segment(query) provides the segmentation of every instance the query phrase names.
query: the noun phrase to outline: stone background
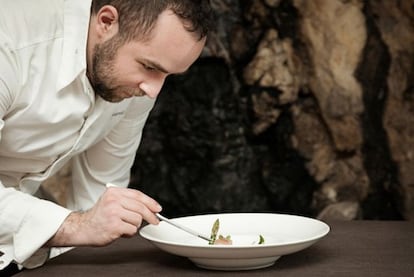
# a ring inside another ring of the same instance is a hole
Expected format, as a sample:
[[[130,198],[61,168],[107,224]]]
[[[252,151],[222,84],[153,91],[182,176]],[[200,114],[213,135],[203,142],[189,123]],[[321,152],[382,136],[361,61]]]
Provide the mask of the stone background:
[[[148,121],[132,173],[131,187],[139,189],[156,198],[164,206],[164,215],[176,216],[214,212],[281,212],[311,216],[323,219],[401,219],[414,220],[414,0],[237,0],[212,0],[217,16],[217,29],[210,37],[203,55],[185,75],[169,78]],[[66,178],[71,171],[67,169],[58,178]]]

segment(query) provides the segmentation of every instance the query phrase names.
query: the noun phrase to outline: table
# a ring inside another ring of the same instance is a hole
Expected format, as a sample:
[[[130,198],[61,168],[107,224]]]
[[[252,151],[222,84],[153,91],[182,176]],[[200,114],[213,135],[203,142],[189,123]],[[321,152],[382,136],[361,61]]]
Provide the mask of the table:
[[[21,277],[54,276],[68,276],[72,277],[81,276],[135,276],[178,276],[182,277],[189,276],[281,276],[285,277],[296,276],[316,276],[320,277],[339,276],[356,276],[395,277],[414,276],[414,222],[410,221],[340,221],[336,222],[327,222],[331,228],[330,233],[317,243],[302,251],[281,257],[273,266],[263,269],[248,271],[227,272],[201,269],[192,264],[187,258],[173,255],[160,250],[139,236],[129,239],[121,239],[106,247],[98,248],[87,247],[74,249],[49,261],[46,265],[36,269],[23,271],[14,276]]]

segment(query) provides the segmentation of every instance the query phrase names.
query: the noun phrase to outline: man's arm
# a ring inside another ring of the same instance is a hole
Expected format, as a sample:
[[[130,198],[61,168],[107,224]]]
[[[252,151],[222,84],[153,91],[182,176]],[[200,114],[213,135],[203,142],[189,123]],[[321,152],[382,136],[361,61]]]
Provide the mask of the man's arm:
[[[160,205],[153,199],[141,192],[133,189],[115,187],[113,188],[108,188],[93,207],[87,211],[83,212],[72,212],[62,224],[56,233],[46,244],[47,247],[58,246],[103,246],[108,244],[121,237],[129,237],[135,235],[143,220],[153,224],[158,224],[158,220],[154,214],[161,211]]]

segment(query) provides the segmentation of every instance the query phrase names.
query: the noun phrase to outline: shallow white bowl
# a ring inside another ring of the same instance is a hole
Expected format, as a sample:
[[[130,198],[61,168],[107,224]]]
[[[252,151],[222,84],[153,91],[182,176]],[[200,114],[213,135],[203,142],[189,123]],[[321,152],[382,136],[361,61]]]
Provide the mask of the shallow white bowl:
[[[284,255],[290,254],[304,249],[310,246],[326,235],[330,229],[327,224],[318,220],[306,217],[282,214],[260,213],[226,213],[222,214],[210,214],[184,217],[172,219],[173,221],[190,228],[209,237],[213,223],[216,219],[220,220],[219,234],[232,236],[233,245],[209,245],[206,241],[187,233],[164,222],[157,225],[148,225],[142,228],[139,233],[144,238],[150,241],[159,248],[169,253],[189,258],[193,263],[202,268],[218,270],[248,270],[262,268],[273,265],[277,259]],[[263,236],[265,240],[264,244],[258,245],[259,235]]]

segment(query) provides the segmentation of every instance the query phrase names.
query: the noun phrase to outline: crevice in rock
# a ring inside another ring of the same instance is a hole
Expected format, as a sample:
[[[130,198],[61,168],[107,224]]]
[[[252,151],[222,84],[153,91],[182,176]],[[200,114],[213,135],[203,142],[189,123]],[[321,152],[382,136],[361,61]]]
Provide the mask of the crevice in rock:
[[[363,12],[366,14],[368,37],[361,61],[356,72],[356,76],[363,88],[363,95],[364,111],[361,116],[363,135],[363,142],[362,151],[364,159],[364,166],[370,181],[370,190],[367,196],[362,203],[363,217],[366,219],[402,219],[397,200],[397,193],[399,189],[398,173],[396,165],[392,160],[387,137],[383,124],[384,105],[387,98],[388,90],[386,82],[390,65],[391,58],[386,45],[382,40],[379,32],[369,8],[365,7]]]

